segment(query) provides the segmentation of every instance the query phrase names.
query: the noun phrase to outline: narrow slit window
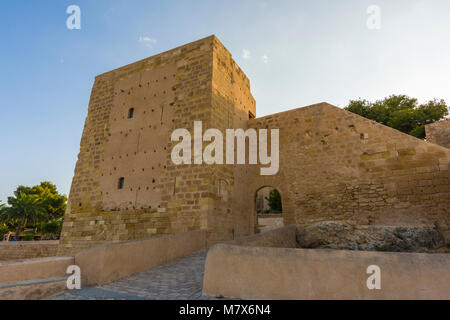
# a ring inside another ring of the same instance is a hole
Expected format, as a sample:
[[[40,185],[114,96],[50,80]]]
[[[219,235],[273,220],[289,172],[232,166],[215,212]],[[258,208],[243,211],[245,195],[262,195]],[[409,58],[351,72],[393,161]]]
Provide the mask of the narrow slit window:
[[[118,183],[118,189],[124,189],[124,185],[125,179],[126,178],[123,177],[119,178]]]
[[[134,108],[130,108],[128,112],[128,118],[130,119],[134,118],[134,110],[135,112]]]

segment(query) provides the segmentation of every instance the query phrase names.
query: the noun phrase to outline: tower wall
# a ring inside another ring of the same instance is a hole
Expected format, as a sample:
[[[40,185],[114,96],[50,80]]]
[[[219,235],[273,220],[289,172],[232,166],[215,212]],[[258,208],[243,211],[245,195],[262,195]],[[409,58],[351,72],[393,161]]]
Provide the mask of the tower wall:
[[[221,130],[224,138],[224,156],[225,154],[225,145],[226,129],[248,128],[249,114],[256,115],[256,104],[250,90],[250,82],[248,78],[234,61],[229,51],[216,39],[214,43],[213,62],[212,95],[212,118],[211,127]],[[212,201],[213,212],[208,217],[209,243],[228,240],[251,233],[251,217],[247,201],[242,201],[241,195],[246,191],[246,183],[242,178],[248,168],[244,165],[214,165],[214,187]]]
[[[207,166],[173,166],[170,156],[172,147],[170,135],[177,127],[192,130],[194,120],[202,120],[206,126],[211,122],[211,100],[213,43],[216,37],[209,37],[140,61],[96,77],[91,96],[77,163],[69,197],[69,201],[62,232],[60,255],[103,243],[145,238],[157,235],[175,233],[206,228],[210,202],[208,190],[210,186],[211,169]],[[118,181],[122,176],[124,180],[123,190],[118,188]],[[128,118],[131,107],[134,111],[133,119]]]

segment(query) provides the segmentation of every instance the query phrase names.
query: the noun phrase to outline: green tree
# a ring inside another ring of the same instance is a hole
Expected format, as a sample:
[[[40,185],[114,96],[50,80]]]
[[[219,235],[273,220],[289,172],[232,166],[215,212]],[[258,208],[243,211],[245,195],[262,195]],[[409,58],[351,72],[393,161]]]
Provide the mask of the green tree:
[[[45,212],[42,206],[42,200],[36,195],[24,193],[19,187],[14,193],[14,197],[8,197],[8,202],[9,206],[4,209],[1,214],[0,220],[4,222],[9,222],[14,221],[16,224],[16,237],[19,237],[24,227],[26,227],[28,223],[35,224],[37,223],[45,218]]]
[[[67,206],[67,197],[58,193],[56,186],[50,182],[44,181],[38,185],[31,187],[19,186],[17,190],[28,194],[33,195],[37,195],[41,201],[41,205],[45,212],[49,220],[53,220],[64,216],[65,211]]]
[[[67,206],[67,197],[58,193],[56,186],[49,182],[42,182],[41,184],[33,187],[18,186],[13,197],[8,198],[9,207],[0,206],[0,221],[8,227],[8,230],[16,230],[19,236],[24,227],[31,227],[37,229],[50,235],[59,236],[64,214]]]
[[[0,223],[0,242],[3,237],[3,236],[9,232],[9,229],[6,223]],[[4,212],[5,208],[5,204],[0,203],[0,218]]]
[[[9,232],[9,229],[7,225],[3,223],[4,224],[0,223],[0,242],[3,238],[3,236]]]
[[[425,125],[438,121],[442,119],[449,114],[449,110],[444,100],[432,100],[424,104],[419,105],[417,99],[409,97],[405,95],[392,95],[384,99],[376,101],[372,103],[364,99],[351,100],[345,109],[349,111],[411,135],[421,139],[425,138]]]
[[[272,212],[282,212],[282,207],[281,196],[278,190],[276,189],[272,189],[269,194],[269,197],[265,197],[265,198],[268,202],[268,204]]]

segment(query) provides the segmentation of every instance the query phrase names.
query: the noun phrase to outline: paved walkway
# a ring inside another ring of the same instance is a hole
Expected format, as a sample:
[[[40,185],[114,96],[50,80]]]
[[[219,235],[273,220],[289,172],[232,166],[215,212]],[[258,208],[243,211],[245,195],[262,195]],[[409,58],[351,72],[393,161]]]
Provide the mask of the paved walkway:
[[[56,300],[158,300],[188,300],[211,299],[202,295],[202,285],[206,255],[207,251],[202,251],[182,258],[112,283],[104,286],[90,287],[84,288],[80,290],[73,290],[57,296],[52,299]]]

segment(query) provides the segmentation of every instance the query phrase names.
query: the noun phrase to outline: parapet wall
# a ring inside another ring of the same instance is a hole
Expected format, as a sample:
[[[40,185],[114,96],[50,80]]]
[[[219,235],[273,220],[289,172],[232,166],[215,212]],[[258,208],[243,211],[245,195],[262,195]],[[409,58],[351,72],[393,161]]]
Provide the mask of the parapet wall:
[[[62,292],[67,288],[67,269],[70,265],[74,265],[74,257],[47,257],[49,258],[30,259],[24,260],[6,261],[0,262],[0,300],[37,300],[47,298]]]
[[[37,279],[57,277],[62,277],[66,275],[67,266],[74,265],[75,261],[73,257],[48,257],[46,258],[32,259],[0,262],[0,283],[5,283],[20,282]]]
[[[323,250],[239,246],[220,243],[209,250],[206,262],[203,289],[204,294],[215,297],[250,299],[281,299],[298,300],[319,299],[323,300],[336,299],[441,299],[446,300],[450,299],[450,254],[393,253],[331,250]],[[368,290],[367,280],[371,274],[367,274],[367,267],[377,265],[381,271],[381,290]]]
[[[157,266],[198,251],[206,249],[206,230],[199,230],[190,232],[164,236],[160,236],[145,240],[139,240],[99,246],[85,250],[75,255],[75,264],[79,266],[81,270],[83,285],[103,285],[128,276]]]
[[[72,257],[54,257],[9,261],[0,261],[0,300],[9,299],[41,299],[60,293],[66,289],[66,282],[68,275],[66,271],[69,266],[75,265],[80,267],[82,286],[103,285],[171,261],[201,250],[205,250],[207,242],[207,230],[199,230],[190,232],[164,236],[155,237],[145,240],[138,240],[99,246],[85,250]]]
[[[13,260],[26,259],[57,256],[59,241],[31,241],[29,242],[0,242],[0,261]]]

